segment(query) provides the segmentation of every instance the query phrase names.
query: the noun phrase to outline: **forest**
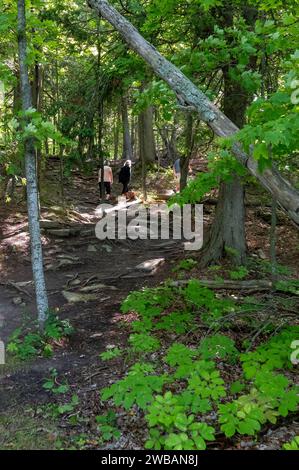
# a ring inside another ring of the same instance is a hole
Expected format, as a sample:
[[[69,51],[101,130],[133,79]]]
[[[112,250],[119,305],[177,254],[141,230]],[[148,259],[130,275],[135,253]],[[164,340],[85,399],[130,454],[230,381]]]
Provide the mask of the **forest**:
[[[299,334],[299,0],[0,0],[0,450],[98,451],[113,464],[136,465],[117,456],[155,454],[177,456],[192,451],[185,463],[196,466],[192,456],[216,455],[208,451],[277,451],[286,458],[299,448],[298,384]]]

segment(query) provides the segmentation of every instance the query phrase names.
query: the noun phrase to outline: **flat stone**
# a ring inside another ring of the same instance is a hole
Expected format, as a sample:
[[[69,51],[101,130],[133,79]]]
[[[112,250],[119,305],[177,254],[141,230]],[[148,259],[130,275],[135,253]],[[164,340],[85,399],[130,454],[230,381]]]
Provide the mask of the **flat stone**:
[[[165,258],[154,258],[156,259],[151,259],[143,262],[136,266],[136,270],[144,272],[149,272],[149,273],[156,270],[157,268],[165,262]]]
[[[94,294],[83,294],[66,291],[62,291],[62,294],[63,296],[69,303],[86,302],[94,300],[98,299],[96,298],[98,297]]]
[[[61,224],[59,222],[51,220],[46,219],[44,220],[40,220],[40,227],[44,229],[61,229]]]
[[[164,190],[160,191],[157,195],[157,199],[163,200],[167,200],[171,198],[169,197],[171,197],[176,193],[172,190]]]
[[[68,285],[69,283],[69,286],[77,286],[81,284],[81,280],[79,278],[75,278],[77,279],[74,279],[70,281],[69,281]]]
[[[80,292],[94,292],[99,290],[102,289],[116,290],[118,289],[114,286],[108,286],[104,284],[98,283],[97,284],[93,284],[88,286],[86,286],[80,289]]]
[[[66,228],[62,229],[51,229],[47,230],[47,233],[54,236],[62,238],[65,238],[78,235],[80,232],[80,228]]]

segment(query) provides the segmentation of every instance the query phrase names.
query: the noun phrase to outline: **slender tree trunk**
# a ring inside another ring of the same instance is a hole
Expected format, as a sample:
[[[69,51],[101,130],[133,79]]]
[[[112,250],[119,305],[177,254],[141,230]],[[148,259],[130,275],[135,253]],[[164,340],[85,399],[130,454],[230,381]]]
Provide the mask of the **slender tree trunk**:
[[[215,106],[180,70],[166,59],[148,42],[142,37],[135,27],[105,0],[87,0],[87,3],[107,20],[116,28],[127,43],[148,63],[155,73],[167,83],[175,92],[181,105],[185,107],[189,107],[198,113],[202,121],[208,124],[215,134],[221,137],[227,137],[233,135],[238,131],[238,127]],[[232,151],[240,163],[247,168],[276,199],[278,203],[287,213],[297,227],[299,229],[299,192],[286,180],[281,175],[274,167],[270,167],[261,172],[259,170],[257,161],[249,154],[244,151],[240,143],[236,143],[232,145]]]
[[[121,108],[122,113],[123,133],[123,158],[126,160],[132,160],[133,158],[132,145],[130,131],[129,121],[128,114],[128,109],[127,98],[124,94],[122,97]]]
[[[49,142],[47,137],[44,142],[46,156],[50,155],[49,154]]]
[[[272,281],[274,284],[277,280],[277,268],[276,247],[277,237],[276,233],[277,225],[277,205],[276,200],[272,197],[271,218],[270,243],[270,251],[271,269]]]
[[[177,133],[176,124],[175,122],[171,131],[171,135],[169,137],[169,131],[165,126],[161,128],[158,128],[159,133],[164,147],[168,163],[172,165],[178,157],[176,145]]]
[[[34,140],[31,138],[27,138],[24,143],[25,147],[25,165],[27,184],[27,198],[28,214],[31,248],[31,255],[33,276],[35,285],[36,299],[39,325],[42,329],[47,317],[48,305],[48,300],[46,290],[43,266],[43,262],[42,247],[39,221],[37,177],[36,173],[35,154]],[[25,0],[18,0],[18,39],[20,68],[21,86],[21,91],[23,111],[25,111],[32,107],[32,100],[28,72],[26,50],[27,50],[26,31]]]
[[[134,161],[138,160],[139,156],[140,156],[139,151],[139,145],[140,147],[139,138],[139,123],[138,116],[136,120],[135,118],[134,129],[134,142],[133,153]]]
[[[100,185],[101,191],[100,189],[101,195],[101,200],[103,203],[105,199],[104,182],[104,163],[103,140],[103,135],[104,113],[104,106],[103,97],[101,93],[100,73],[101,71],[101,50],[99,22],[98,25],[98,33],[97,50],[98,54],[97,67],[97,78],[96,76],[97,84],[97,90],[98,110],[97,108],[98,114],[98,152],[100,161],[101,177]]]
[[[118,158],[119,141],[119,137],[120,119],[120,111],[119,107],[118,107],[116,112],[114,126],[114,160],[117,160]]]
[[[131,120],[131,139],[132,155],[133,161],[135,158],[135,154],[134,149],[136,144],[135,135],[135,126],[136,120],[134,115],[132,115]]]
[[[140,113],[139,118],[139,136],[141,145],[140,146],[144,161],[147,162],[154,162],[156,157],[155,141],[154,137],[153,126],[153,108],[150,106]]]
[[[42,84],[41,69],[38,61],[35,61],[33,73],[32,90],[32,100],[33,106],[39,113],[41,106],[41,86]],[[41,145],[39,142],[36,148],[35,152],[36,158],[36,164],[37,178],[38,190],[39,196],[41,193],[41,184],[42,166],[42,162]],[[33,29],[33,35],[35,32]],[[39,205],[40,207],[40,200]]]
[[[192,144],[193,122],[193,117],[191,113],[188,113],[186,119],[185,142],[185,153],[184,157],[180,159],[180,167],[181,171],[180,184],[180,190],[182,190],[186,187],[189,169],[189,163],[192,152]]]
[[[64,151],[64,147],[61,143],[60,145],[59,158],[59,163],[60,163],[59,167],[60,183],[60,194],[62,207],[65,208],[65,193],[64,188],[65,184],[64,177],[64,159],[63,155]]]
[[[142,179],[142,192],[143,190],[144,199],[147,200],[147,196],[146,177],[146,172],[147,172],[145,156],[144,147],[145,144],[144,141],[143,120],[141,115],[139,115],[138,118],[138,132],[139,152],[139,159],[141,163]]]

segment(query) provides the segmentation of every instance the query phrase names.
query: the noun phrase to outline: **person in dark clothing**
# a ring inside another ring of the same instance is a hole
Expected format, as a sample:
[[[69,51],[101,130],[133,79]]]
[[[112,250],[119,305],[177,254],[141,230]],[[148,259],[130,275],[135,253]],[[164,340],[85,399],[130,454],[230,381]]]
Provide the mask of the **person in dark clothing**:
[[[121,169],[119,175],[119,182],[122,183],[123,186],[122,193],[124,196],[127,192],[128,194],[129,189],[128,185],[129,185],[131,177],[131,160],[127,160],[124,165]]]

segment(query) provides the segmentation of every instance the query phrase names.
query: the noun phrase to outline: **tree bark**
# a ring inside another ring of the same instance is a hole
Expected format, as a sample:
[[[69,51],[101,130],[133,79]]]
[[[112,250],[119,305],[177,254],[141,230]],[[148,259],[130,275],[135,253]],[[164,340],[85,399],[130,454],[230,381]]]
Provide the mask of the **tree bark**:
[[[181,171],[180,182],[180,191],[182,191],[187,185],[187,181],[189,170],[189,163],[192,152],[192,141],[193,121],[193,117],[191,113],[187,113],[186,119],[185,140],[185,156],[180,158],[180,167]]]
[[[150,106],[140,113],[139,118],[139,130],[140,150],[143,158],[145,162],[154,162],[156,157],[155,141],[154,137],[153,126],[153,108]]]
[[[244,188],[239,177],[235,174],[232,182],[222,182],[220,186],[219,197],[214,219],[207,244],[204,248],[201,263],[204,266],[217,262],[225,256],[229,256],[235,264],[240,265],[244,263],[246,259],[245,211],[244,198]],[[224,81],[223,108],[225,115],[241,129],[245,121],[245,115],[248,102],[248,96],[240,84],[230,77],[230,71],[227,65],[223,70]]]
[[[123,131],[123,159],[128,160],[132,160],[133,158],[132,146],[131,139],[130,131],[128,114],[128,110],[127,97],[123,95],[122,97],[121,106],[122,115]]]
[[[145,145],[144,141],[144,137],[143,124],[142,116],[141,113],[138,117],[138,140],[139,148],[138,146],[139,152],[139,160],[141,163],[141,170],[142,184],[142,188],[143,196],[145,201],[147,200],[147,196],[146,177],[146,164],[144,146]]]
[[[220,188],[218,202],[216,209],[215,216],[207,244],[204,248],[201,260],[201,265],[205,266],[218,261],[226,255],[230,256],[236,264],[240,264],[244,263],[246,256],[245,229],[244,190],[239,178],[236,175],[231,183],[222,183]]]
[[[120,119],[120,111],[119,107],[118,107],[115,114],[114,127],[114,160],[118,160],[119,139]]]
[[[34,138],[27,138],[24,143],[25,147],[25,166],[27,185],[27,198],[28,216],[31,246],[31,256],[33,276],[35,285],[36,299],[39,327],[43,328],[47,316],[48,306],[48,301],[44,276],[42,247],[39,220],[38,194],[35,155]],[[32,97],[28,73],[27,60],[26,21],[25,4],[25,0],[18,0],[18,41],[20,69],[22,103],[23,111],[25,111],[32,107]]]
[[[142,37],[135,27],[105,0],[87,0],[88,5],[94,9],[116,28],[124,39],[136,53],[140,55],[151,67],[157,75],[165,81],[175,92],[181,105],[189,107],[197,111],[201,119],[220,137],[230,137],[238,131],[238,127],[215,106],[180,70],[166,59],[148,42]],[[240,163],[247,168],[276,199],[279,204],[288,214],[298,229],[299,227],[299,192],[294,189],[288,181],[284,179],[274,167],[270,167],[261,172],[259,170],[257,161],[250,155],[245,152],[239,142],[232,145],[232,151]]]

